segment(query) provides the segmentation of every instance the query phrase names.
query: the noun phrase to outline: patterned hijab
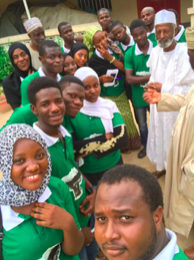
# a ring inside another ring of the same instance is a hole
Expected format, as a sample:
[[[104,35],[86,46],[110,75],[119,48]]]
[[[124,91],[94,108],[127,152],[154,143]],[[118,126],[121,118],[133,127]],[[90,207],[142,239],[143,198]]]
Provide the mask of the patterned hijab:
[[[94,52],[95,48],[93,44],[93,38],[95,34],[99,31],[101,31],[101,29],[100,28],[96,26],[93,26],[91,27],[87,30],[85,32],[83,38],[83,43],[88,47],[89,53],[89,58],[91,57]]]
[[[9,125],[4,128],[0,134],[0,194],[0,205],[5,205],[14,206],[18,207],[27,205],[33,203],[39,199],[39,198],[44,192],[48,185],[50,179],[51,171],[51,161],[47,146],[45,142],[39,134],[31,127],[27,125],[23,124],[12,124],[14,125]],[[48,165],[47,172],[39,189],[33,191],[27,190],[20,186],[14,183],[11,178],[11,173],[13,162],[13,151],[14,145],[16,141],[23,138],[25,138],[36,141],[38,143],[43,147],[46,152],[48,160]]]

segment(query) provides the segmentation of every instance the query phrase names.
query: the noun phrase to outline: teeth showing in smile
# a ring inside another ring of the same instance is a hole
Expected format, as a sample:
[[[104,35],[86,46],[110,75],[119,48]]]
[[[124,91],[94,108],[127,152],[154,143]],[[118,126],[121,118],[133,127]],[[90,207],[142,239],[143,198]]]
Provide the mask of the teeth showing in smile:
[[[38,174],[36,175],[25,177],[28,179],[32,180],[38,178],[39,175]]]

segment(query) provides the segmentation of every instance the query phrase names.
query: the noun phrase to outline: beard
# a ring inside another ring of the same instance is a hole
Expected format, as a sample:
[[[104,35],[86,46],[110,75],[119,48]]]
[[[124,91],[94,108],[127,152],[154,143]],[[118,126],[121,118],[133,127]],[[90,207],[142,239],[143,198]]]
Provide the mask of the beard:
[[[139,257],[135,260],[147,260],[152,259],[152,257],[154,253],[156,245],[157,238],[157,234],[155,226],[154,221],[153,222],[152,230],[151,230],[149,238],[147,240],[144,245],[146,249],[144,253]]]
[[[169,47],[173,42],[175,34],[175,31],[173,35],[170,39],[164,39],[167,41],[163,43],[164,42],[160,42],[163,40],[156,40],[159,47],[165,49]]]

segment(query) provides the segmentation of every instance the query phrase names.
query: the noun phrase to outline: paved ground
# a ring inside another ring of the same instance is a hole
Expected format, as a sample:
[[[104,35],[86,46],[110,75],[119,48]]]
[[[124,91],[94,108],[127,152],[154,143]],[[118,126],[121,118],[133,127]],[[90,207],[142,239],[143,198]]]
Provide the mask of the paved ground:
[[[156,169],[154,165],[150,163],[149,159],[146,157],[142,159],[138,159],[137,157],[138,151],[134,151],[136,152],[131,152],[131,154],[122,154],[123,159],[125,164],[133,164],[138,165],[146,169],[151,172],[155,171]],[[194,227],[193,227],[189,237],[188,239],[183,236],[179,235],[178,236],[178,244],[184,251],[184,249],[193,245],[194,245]],[[7,120],[10,116],[12,112],[13,111],[10,111],[4,114],[0,114],[0,127],[4,125]],[[164,176],[159,179],[159,182],[162,188],[162,189],[164,193],[165,180],[165,176]]]

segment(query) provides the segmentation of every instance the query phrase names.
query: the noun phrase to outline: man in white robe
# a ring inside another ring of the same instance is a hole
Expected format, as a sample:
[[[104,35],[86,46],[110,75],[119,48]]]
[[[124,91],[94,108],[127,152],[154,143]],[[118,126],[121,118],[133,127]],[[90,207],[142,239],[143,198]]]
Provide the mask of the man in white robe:
[[[194,221],[194,84],[190,89],[187,94],[183,95],[176,94],[172,95],[168,93],[159,93],[148,88],[146,93],[144,93],[143,97],[145,101],[151,104],[157,103],[157,111],[180,111],[173,129],[170,142],[169,149],[168,161],[165,185],[164,206],[165,204],[165,217],[168,218],[168,227],[175,232],[188,237]],[[194,30],[190,29],[186,31],[186,35],[188,46],[188,53],[190,57],[190,62],[194,70]],[[194,259],[194,246],[184,251],[189,259]]]
[[[174,94],[186,94],[194,81],[194,73],[189,62],[189,57],[187,53],[187,45],[184,43],[177,44],[174,39],[176,23],[175,13],[163,10],[156,14],[155,21],[156,38],[158,46],[153,49],[147,64],[150,69],[151,76],[148,84],[149,88],[152,88],[159,92]],[[157,172],[154,173],[158,178],[166,172],[164,171],[167,167],[168,150],[171,133],[178,114],[178,112],[174,112],[166,113],[167,112],[158,113],[155,104],[150,106],[150,115],[149,130],[147,148],[147,155],[151,162],[156,165]]]

